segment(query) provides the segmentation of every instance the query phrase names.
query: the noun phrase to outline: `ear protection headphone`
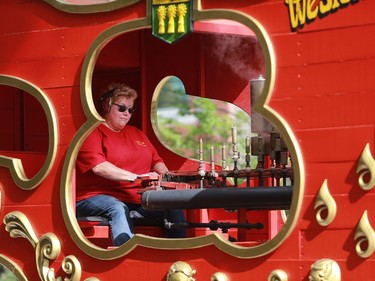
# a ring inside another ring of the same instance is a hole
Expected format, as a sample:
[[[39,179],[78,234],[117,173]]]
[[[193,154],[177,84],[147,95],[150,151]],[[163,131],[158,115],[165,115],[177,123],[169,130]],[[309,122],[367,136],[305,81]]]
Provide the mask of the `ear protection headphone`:
[[[112,104],[113,100],[112,102],[112,97],[116,89],[114,88],[110,90],[101,96],[99,100],[99,103],[101,103],[107,100],[108,98],[108,107],[106,111],[109,112],[111,108]],[[103,107],[103,109],[105,109],[105,105],[101,107]]]

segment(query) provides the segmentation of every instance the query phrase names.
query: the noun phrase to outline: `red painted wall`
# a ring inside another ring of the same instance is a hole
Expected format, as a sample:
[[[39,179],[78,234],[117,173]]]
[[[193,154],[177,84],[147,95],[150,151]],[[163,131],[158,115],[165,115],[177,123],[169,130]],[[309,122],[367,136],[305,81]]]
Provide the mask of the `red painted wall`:
[[[374,190],[365,191],[359,188],[356,167],[364,146],[368,143],[374,152],[374,94],[375,45],[371,35],[375,33],[374,1],[364,0],[354,1],[295,30],[291,30],[288,8],[284,1],[202,1],[202,9],[229,9],[247,14],[260,22],[269,36],[275,56],[275,83],[269,105],[286,121],[296,137],[303,158],[305,187],[301,209],[295,228],[283,244],[273,252],[260,257],[244,259],[231,256],[212,245],[194,249],[169,251],[138,247],[125,257],[104,262],[86,255],[72,241],[62,218],[60,204],[60,180],[64,159],[70,143],[85,119],[81,103],[79,90],[82,65],[89,47],[102,32],[113,25],[143,17],[146,10],[144,1],[111,12],[90,14],[70,14],[57,10],[44,1],[5,0],[0,3],[2,22],[0,26],[0,74],[17,76],[38,86],[47,94],[56,111],[59,137],[57,159],[48,178],[34,191],[20,190],[14,183],[5,168],[1,167],[1,217],[15,210],[24,212],[34,224],[37,237],[49,232],[56,233],[62,244],[62,252],[53,265],[59,275],[64,275],[60,267],[63,258],[71,253],[79,259],[83,268],[82,279],[94,276],[102,280],[116,279],[120,276],[136,280],[164,280],[170,264],[178,260],[188,261],[197,271],[196,280],[208,280],[213,273],[219,271],[226,272],[231,280],[248,280],[255,277],[265,281],[273,269],[282,269],[288,273],[288,280],[308,280],[310,265],[319,258],[331,258],[339,263],[343,280],[371,280],[375,278],[373,268],[373,254],[367,260],[356,255],[354,234],[362,214],[367,210],[370,224],[374,225]],[[152,92],[158,81],[166,75],[173,74],[183,79],[189,93],[234,101],[243,107],[247,107],[248,78],[255,77],[265,70],[257,64],[254,71],[245,80],[211,56],[211,37],[195,34],[171,46],[167,46],[144,32],[140,31],[120,37],[103,49],[94,73],[94,96],[108,81],[121,76],[132,82],[141,93],[142,111],[139,119],[133,120],[154,139],[147,113]],[[0,86],[0,150],[18,150],[21,145],[17,119],[18,101],[14,101],[14,89]],[[0,254],[5,255],[22,269],[30,281],[39,279],[35,264],[35,251],[26,239],[13,240],[3,226],[0,230]],[[45,151],[45,124],[40,109],[28,100],[24,147],[34,151]],[[328,227],[318,226],[315,217],[314,201],[325,178],[330,192],[337,204],[337,216]],[[185,162],[158,145],[168,160],[178,167]],[[178,63],[166,63],[166,58],[179,57]],[[30,166],[34,166],[34,158],[25,162]]]

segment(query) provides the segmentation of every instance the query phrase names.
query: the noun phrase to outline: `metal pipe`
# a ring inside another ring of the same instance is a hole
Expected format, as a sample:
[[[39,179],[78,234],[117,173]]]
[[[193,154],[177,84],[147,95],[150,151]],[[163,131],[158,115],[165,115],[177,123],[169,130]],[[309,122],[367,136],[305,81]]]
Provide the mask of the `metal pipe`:
[[[167,190],[147,191],[142,194],[142,206],[147,209],[157,210],[176,209],[193,209],[222,208],[234,209],[245,208],[251,210],[259,210],[263,209],[274,210],[281,209],[279,210],[289,209],[293,193],[293,186],[280,186],[278,187],[265,187],[243,188],[211,188],[180,190]]]
[[[203,176],[195,171],[185,171],[181,172],[173,171],[168,171],[163,177],[162,181],[187,182],[195,181],[199,180],[203,177],[205,179],[210,180],[212,175],[210,172],[206,172]],[[235,172],[232,170],[219,170],[215,171],[218,177],[234,178],[235,177],[242,178],[246,178],[249,174],[248,169],[240,169]],[[284,168],[281,168],[279,164],[279,167],[272,168],[272,173],[277,177],[281,177],[283,172],[284,172]],[[265,178],[272,177],[271,169],[262,169],[262,176]],[[259,177],[258,169],[251,169],[250,172],[250,177],[253,178]],[[285,167],[287,170],[287,178],[293,178],[293,167]]]
[[[230,228],[244,228],[248,230],[253,229],[257,229],[259,230],[264,228],[264,225],[261,223],[240,223],[222,222],[215,220],[211,220],[210,222],[206,223],[181,222],[177,223],[172,223],[166,220],[164,220],[164,227],[167,229],[173,229],[200,228],[208,228],[211,230],[216,230],[221,229],[223,233],[227,233]]]

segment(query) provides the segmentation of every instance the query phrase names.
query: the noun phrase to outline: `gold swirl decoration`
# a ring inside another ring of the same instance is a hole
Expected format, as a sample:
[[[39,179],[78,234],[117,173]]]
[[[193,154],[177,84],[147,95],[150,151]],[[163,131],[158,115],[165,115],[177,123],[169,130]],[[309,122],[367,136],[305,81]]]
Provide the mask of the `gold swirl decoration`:
[[[375,185],[375,161],[371,153],[369,143],[367,143],[362,153],[357,166],[356,172],[359,173],[358,183],[360,187],[364,190],[371,190]],[[365,179],[369,174],[370,178],[369,179]]]
[[[314,206],[314,209],[318,209],[317,213],[316,214],[316,219],[319,225],[323,226],[327,226],[328,225],[333,221],[335,217],[337,212],[337,208],[336,203],[334,199],[331,195],[328,188],[327,179],[325,179],[316,198]],[[325,218],[321,215],[323,211],[327,211],[327,214]]]
[[[318,260],[311,266],[310,271],[309,280],[312,281],[319,281],[323,280],[330,281],[340,281],[341,279],[341,273],[339,265],[334,260],[328,259],[321,259],[319,260]]]
[[[61,247],[59,239],[52,233],[46,233],[38,241],[38,239],[29,220],[22,212],[16,211],[7,214],[4,218],[3,223],[5,224],[5,228],[9,233],[12,238],[25,238],[32,244],[35,249],[38,274],[43,281],[51,281],[62,280],[61,277],[55,277],[54,269],[49,267],[51,261],[55,260],[59,255],[61,251]],[[62,262],[62,266],[65,273],[71,275],[71,278],[64,278],[65,281],[79,281],[81,278],[82,269],[79,261],[75,256],[69,255],[64,258]],[[96,278],[90,277],[85,281],[100,281]]]
[[[185,262],[181,261],[175,261],[177,262],[173,263],[169,269],[167,277],[167,281],[194,281],[196,280],[192,277],[196,272],[196,270],[193,270],[189,264]]]
[[[32,227],[32,226],[26,216],[22,213],[18,211],[15,211],[8,214],[4,217],[3,223],[5,224],[5,228],[9,233],[12,238],[18,238],[20,237],[28,239],[29,241],[33,246],[35,249],[37,242],[38,244],[38,240]]]
[[[213,281],[229,281],[229,280],[226,274],[222,272],[217,272],[212,275],[210,280]]]
[[[373,253],[375,249],[375,233],[368,219],[367,210],[363,213],[363,214],[359,222],[356,230],[354,240],[360,239],[359,240],[356,245],[356,251],[358,255],[359,256],[363,258],[367,258],[371,256]],[[367,244],[367,248],[365,250],[362,246],[366,243]]]
[[[267,280],[270,281],[286,281],[288,280],[288,276],[285,271],[278,269],[276,269],[271,272]]]
[[[167,281],[195,281],[195,280],[194,276],[196,272],[188,263],[181,261],[175,261],[177,262],[173,263],[169,269],[167,276]],[[213,281],[229,281],[229,280],[226,274],[222,272],[216,272],[211,276],[210,280]]]

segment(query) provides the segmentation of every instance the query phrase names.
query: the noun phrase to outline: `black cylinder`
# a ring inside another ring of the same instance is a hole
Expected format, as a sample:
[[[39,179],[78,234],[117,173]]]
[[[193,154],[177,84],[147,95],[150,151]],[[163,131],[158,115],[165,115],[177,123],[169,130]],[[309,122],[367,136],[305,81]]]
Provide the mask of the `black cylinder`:
[[[278,209],[280,210],[289,209],[293,193],[293,186],[265,187],[243,188],[211,188],[180,190],[169,190],[147,191],[142,194],[142,206],[147,209],[157,210],[174,209],[193,209],[222,208],[235,209],[244,208],[252,210],[259,210],[263,209],[274,210]]]

